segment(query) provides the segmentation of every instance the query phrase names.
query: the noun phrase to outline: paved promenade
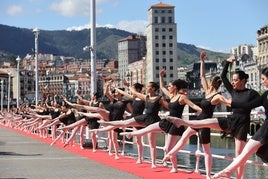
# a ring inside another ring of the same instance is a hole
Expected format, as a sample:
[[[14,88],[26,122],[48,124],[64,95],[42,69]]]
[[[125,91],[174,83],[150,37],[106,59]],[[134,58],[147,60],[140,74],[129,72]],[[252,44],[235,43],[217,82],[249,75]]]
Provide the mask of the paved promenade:
[[[18,133],[0,126],[0,178],[17,179],[80,179],[103,179],[107,178],[112,179],[138,179],[139,177],[133,175],[98,163],[92,160],[85,158],[55,147],[51,147],[50,145]]]

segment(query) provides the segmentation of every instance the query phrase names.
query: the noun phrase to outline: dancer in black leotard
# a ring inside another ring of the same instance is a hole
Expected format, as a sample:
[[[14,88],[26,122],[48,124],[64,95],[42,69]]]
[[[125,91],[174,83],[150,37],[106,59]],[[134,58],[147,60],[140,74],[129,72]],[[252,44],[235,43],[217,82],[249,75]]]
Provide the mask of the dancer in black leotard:
[[[201,104],[202,111],[200,115],[196,117],[196,120],[206,119],[204,118],[212,117],[214,110],[215,106],[220,103],[227,104],[228,101],[221,95],[217,92],[217,91],[220,86],[222,81],[221,80],[219,76],[215,76],[211,82],[207,82],[207,81],[205,77],[205,64],[204,59],[205,61],[206,56],[205,52],[202,52],[200,56],[200,73],[201,83],[204,89],[205,93],[205,99],[202,99]],[[174,147],[174,148],[170,150],[164,158],[163,161],[165,161],[170,158],[172,159],[178,151],[182,149],[183,147],[187,145],[187,142],[189,138],[197,132],[205,154],[205,160],[206,176],[208,179],[211,177],[212,159],[210,148],[210,128],[195,129],[190,127],[188,127],[186,131],[183,134],[181,138]],[[170,119],[176,118],[178,117],[171,117],[171,116],[166,119],[174,122]]]
[[[262,106],[265,108],[265,112],[266,118],[264,122],[251,139],[247,142],[240,155],[236,157],[237,158],[223,170],[213,176],[213,178],[230,178],[232,173],[239,167],[244,165],[250,156],[256,152],[256,154],[260,157],[261,157],[264,162],[268,163],[268,91],[267,91],[260,97],[259,97],[248,103],[246,103],[232,102],[232,106],[233,108],[237,107],[241,108],[241,107],[250,109],[254,108],[258,106]],[[262,71],[262,83],[267,89],[268,87],[268,68],[264,68]]]
[[[168,105],[169,113],[171,116],[175,116],[177,117],[182,116],[183,111],[185,104],[189,105],[192,108],[197,111],[201,111],[200,107],[191,102],[185,94],[185,89],[186,89],[188,85],[187,84],[184,80],[180,80],[180,79],[170,82],[167,90],[164,86],[164,82],[162,78],[165,74],[165,70],[164,69],[160,71],[160,85],[161,89],[166,96],[170,98],[170,101]],[[182,135],[185,129],[184,129],[183,125],[178,128],[172,123],[166,120],[167,119],[163,119],[158,122],[152,124],[144,128],[137,131],[121,133],[120,135],[125,135],[128,137],[137,136],[141,136],[146,134],[150,132],[164,132],[168,135],[166,135],[165,144],[165,150],[166,154],[171,148],[173,148],[178,139],[178,137]],[[171,161],[172,165],[172,168],[170,172],[175,173],[173,172],[177,172],[177,159],[173,158],[175,159]]]
[[[250,116],[251,108],[233,108],[232,111],[233,113],[231,117],[218,119],[216,118],[207,119],[199,121],[194,120],[192,121],[185,121],[178,119],[174,118],[170,118],[170,120],[178,125],[184,125],[189,126],[195,128],[202,128],[207,127],[212,128],[216,130],[223,131],[231,133],[234,137],[235,141],[235,155],[238,156],[242,151],[246,143],[247,139],[247,134],[249,130],[250,124]],[[248,77],[248,75],[243,71],[239,70],[234,72],[232,79],[232,83],[230,83],[226,76],[228,70],[229,64],[236,60],[234,57],[231,57],[226,60],[226,63],[223,69],[221,77],[227,90],[228,90],[231,95],[233,102],[247,103],[254,99],[258,97],[259,95],[255,90],[249,89],[245,87]],[[237,170],[236,177],[239,178],[243,178],[244,170],[244,166],[240,166]]]
[[[100,119],[101,118],[93,117],[94,118],[88,117],[80,117],[80,120],[79,120],[72,124],[67,126],[59,127],[58,130],[67,130],[72,129],[75,127],[80,127],[80,148],[83,149],[84,137],[83,139],[84,134],[84,130],[87,125],[89,129],[98,129],[99,127],[99,123],[96,121]],[[83,105],[87,105],[95,107],[99,107],[104,109],[104,106],[102,102],[98,101],[98,100],[100,96],[98,92],[97,92],[93,94],[90,101],[84,99],[80,96],[78,94],[78,104]],[[96,134],[93,132],[91,132],[92,146],[92,151],[95,152],[96,152],[97,142]],[[72,133],[72,134],[65,144],[66,145],[75,137],[75,133]],[[82,112],[86,112],[86,110],[82,110]]]
[[[67,101],[67,103],[73,107],[80,109],[82,109],[92,112],[90,113],[79,112],[80,115],[86,116],[92,119],[92,118],[96,118],[103,119],[109,121],[113,121],[122,120],[124,119],[125,111],[127,110],[131,113],[133,109],[132,108],[129,102],[130,101],[123,100],[122,95],[116,91],[111,92],[110,86],[111,87],[113,81],[111,80],[106,83],[105,88],[105,94],[110,101],[111,103],[108,108],[108,110],[97,107],[95,107],[83,105],[74,104]],[[119,132],[121,132],[121,129],[114,129],[112,125],[109,131],[109,155],[112,155],[112,146],[114,147],[115,155],[115,159],[119,159],[119,153],[118,155],[119,146],[117,140],[118,131]]]
[[[131,101],[132,108],[133,110],[130,116],[127,116],[126,119],[129,119],[136,116],[143,114],[143,112],[145,108],[145,102],[139,98],[134,95],[128,93],[120,89],[115,87],[115,90],[122,94],[123,95]],[[136,162],[138,164],[142,163],[143,153],[142,137],[141,136],[137,136],[136,141],[138,152],[138,158]],[[112,129],[112,128],[116,128],[116,126],[109,126],[98,129],[96,129],[90,130],[94,133],[102,132],[106,132]],[[139,83],[134,83],[133,86],[137,92],[142,92],[143,86],[143,85]],[[124,80],[122,80],[124,85],[129,88],[129,84]],[[133,129],[136,130],[136,128]]]
[[[159,116],[158,115],[161,105],[165,107],[166,108],[168,108],[168,104],[162,97],[162,96],[157,95],[156,92],[159,88],[159,86],[154,82],[149,82],[146,88],[146,90],[148,94],[142,94],[138,92],[132,87],[130,87],[131,92],[136,96],[144,101],[145,101],[145,114],[137,116],[134,117],[123,121],[114,121],[108,122],[104,121],[100,121],[101,124],[106,125],[110,125],[118,127],[126,127],[130,126],[135,127],[144,127],[159,121],[161,120]],[[149,141],[151,156],[152,164],[152,168],[156,167],[155,163],[156,161],[156,134],[150,133],[149,134]]]

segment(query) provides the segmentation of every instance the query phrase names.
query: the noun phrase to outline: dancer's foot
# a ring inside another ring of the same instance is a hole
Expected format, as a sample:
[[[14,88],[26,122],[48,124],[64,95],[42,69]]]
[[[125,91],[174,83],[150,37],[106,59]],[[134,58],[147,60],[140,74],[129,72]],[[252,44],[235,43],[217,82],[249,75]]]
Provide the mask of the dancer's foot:
[[[231,173],[228,171],[221,171],[219,172],[214,175],[213,175],[212,179],[225,178],[226,178],[226,179],[231,177]]]
[[[182,119],[175,117],[169,116],[165,119],[168,121],[174,124],[175,126],[179,128],[181,126],[180,121]]]
[[[129,139],[133,138],[132,137],[132,133],[130,132],[122,132],[118,135],[125,136]]]
[[[136,164],[142,164],[142,159],[138,158],[140,159],[137,159]]]
[[[65,142],[63,146],[63,148],[64,148],[70,144],[67,142]]]
[[[152,163],[151,168],[153,169],[157,167],[156,165]]]
[[[162,165],[165,167],[169,166],[168,165],[166,161],[165,162],[164,161]]]
[[[177,168],[172,168],[170,171],[170,173],[177,173],[177,171],[178,173]]]
[[[115,155],[115,160],[117,160],[121,158],[117,155]]]

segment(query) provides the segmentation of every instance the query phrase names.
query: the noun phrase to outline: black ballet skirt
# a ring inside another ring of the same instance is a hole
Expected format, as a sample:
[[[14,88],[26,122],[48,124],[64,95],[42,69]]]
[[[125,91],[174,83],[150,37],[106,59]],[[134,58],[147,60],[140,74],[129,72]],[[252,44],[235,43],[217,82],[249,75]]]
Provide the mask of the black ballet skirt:
[[[256,155],[261,158],[264,163],[268,163],[268,143],[266,143],[263,145],[257,150]]]

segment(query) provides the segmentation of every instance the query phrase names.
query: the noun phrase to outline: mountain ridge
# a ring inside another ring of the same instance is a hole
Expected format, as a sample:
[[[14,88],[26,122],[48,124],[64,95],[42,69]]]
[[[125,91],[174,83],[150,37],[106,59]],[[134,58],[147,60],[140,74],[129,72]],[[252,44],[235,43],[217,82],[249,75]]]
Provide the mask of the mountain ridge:
[[[72,56],[78,58],[90,58],[87,52],[83,51],[83,47],[84,47],[90,44],[90,29],[85,29],[80,31],[54,30],[40,30],[38,47],[40,53],[45,53],[58,55],[63,56]],[[22,28],[4,25],[0,23],[0,52],[11,55],[10,60],[14,61],[17,55],[23,57],[27,54],[34,54],[34,35],[32,29]],[[98,27],[96,30],[96,36],[97,46],[96,50],[97,54],[97,59],[117,59],[118,55],[117,45],[119,40],[133,34],[133,33],[122,30],[104,27]],[[213,61],[217,60],[219,58],[225,58],[229,55],[224,53],[211,51],[206,49],[199,48],[194,45],[182,43],[177,43],[178,47],[178,62],[179,66],[185,66],[199,60],[199,56],[200,52],[204,50],[207,52],[207,56]]]

